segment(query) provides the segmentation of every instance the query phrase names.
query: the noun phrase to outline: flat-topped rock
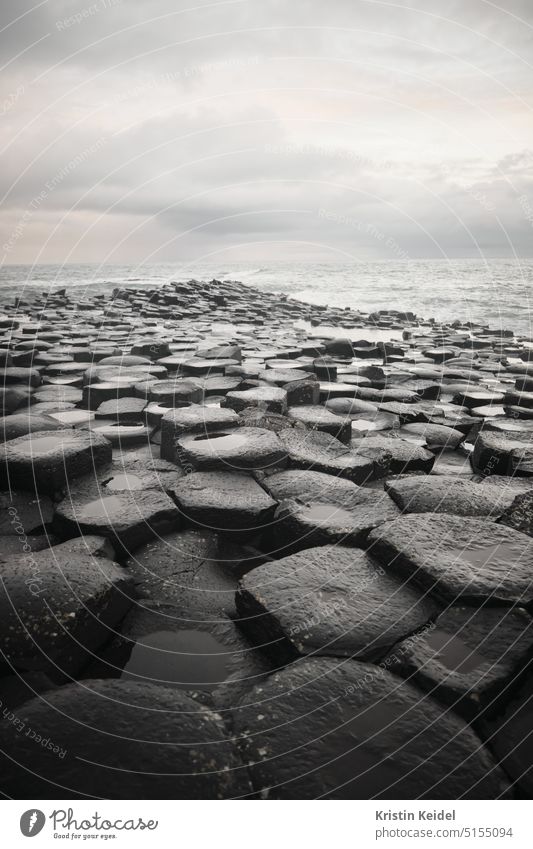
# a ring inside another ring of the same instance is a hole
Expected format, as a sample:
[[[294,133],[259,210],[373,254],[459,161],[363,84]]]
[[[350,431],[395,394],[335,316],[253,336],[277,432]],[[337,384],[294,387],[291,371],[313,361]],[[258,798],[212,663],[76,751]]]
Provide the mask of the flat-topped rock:
[[[353,657],[370,660],[378,659],[401,638],[424,625],[437,611],[434,602],[389,575],[363,552],[340,546],[325,545],[300,552],[259,566],[243,577],[236,600],[241,626],[255,643],[265,652],[282,661],[290,660],[297,654],[316,654]]]
[[[510,698],[509,687],[529,661],[533,644],[533,618],[522,608],[483,607],[478,609],[467,607],[451,606],[437,617],[433,624],[395,647],[385,662],[390,670],[401,674],[470,719],[474,718],[480,711],[495,713],[501,704]]]
[[[20,548],[21,554],[25,543],[25,536],[40,529],[51,521],[53,510],[52,500],[45,496],[32,496],[27,493],[20,493],[12,490],[8,492],[0,493],[0,537],[8,535],[18,534],[20,538]]]
[[[96,468],[101,467],[110,461],[112,453],[111,443],[102,436],[86,431],[61,429],[35,432],[13,439],[0,447],[0,487],[5,488],[11,486],[32,492],[54,493],[68,487],[70,481]]]
[[[277,504],[259,485],[251,476],[237,472],[198,472],[186,475],[179,483],[174,492],[180,511],[187,520],[202,528],[220,531],[244,531],[248,533],[262,531],[270,524]]]
[[[27,411],[13,414],[0,418],[0,436],[4,442],[39,431],[49,431],[62,428],[63,425],[48,415],[37,412],[31,406]]]
[[[55,678],[63,673],[67,675],[76,674],[89,657],[89,653],[108,639],[130,605],[133,583],[127,572],[111,560],[112,551],[103,539],[89,536],[67,542],[39,552],[22,553],[1,564],[2,581],[0,591],[0,643],[3,657],[2,664],[21,670],[44,670]]]
[[[124,398],[108,400],[103,402],[98,408],[95,413],[96,419],[112,419],[119,423],[125,423],[138,420],[143,418],[143,412],[146,406],[146,400],[134,397],[124,397]]]
[[[55,749],[36,744],[31,735],[19,733],[13,723],[4,723],[0,735],[2,749],[12,756],[4,765],[4,788],[11,797],[22,798],[29,794],[32,798],[51,799],[56,797],[58,785],[68,788],[70,798],[94,798],[95,790],[100,798],[163,799],[228,799],[245,795],[250,789],[246,772],[219,714],[197,704],[185,694],[173,688],[124,680],[105,679],[75,683],[46,694],[46,700],[36,699],[26,703],[20,713],[24,726],[55,744]]]
[[[430,472],[435,462],[435,457],[431,452],[422,447],[393,435],[385,435],[370,433],[363,437],[353,436],[351,443],[352,450],[359,456],[372,459],[383,475],[389,473],[398,474],[415,471]]]
[[[507,508],[500,519],[500,523],[530,536],[533,536],[533,488],[522,493],[518,493],[510,505],[506,505]],[[510,488],[508,491],[513,492]]]
[[[533,728],[533,721],[531,708],[533,696],[533,678],[529,675],[517,683],[518,685],[510,695],[506,708],[494,717],[483,716],[478,726],[480,734],[495,761],[500,764],[512,781],[517,797],[530,800],[533,794],[533,772],[531,756],[531,740]]]
[[[289,419],[303,425],[309,430],[315,430],[323,432],[335,437],[344,443],[348,443],[351,438],[351,423],[350,419],[344,419],[321,406],[303,406],[290,407],[287,414]]]
[[[185,470],[206,470],[239,471],[272,467],[286,464],[286,451],[274,432],[261,428],[247,427],[222,431],[216,431],[208,433],[192,433],[179,437],[176,442],[176,457]]]
[[[473,463],[475,471],[484,475],[500,474],[507,475],[517,472],[517,465],[521,460],[533,457],[533,447],[532,434],[527,432],[501,432],[489,430],[482,430],[477,437],[474,447],[473,456]]]
[[[155,490],[141,491],[126,490],[107,494],[91,499],[81,499],[67,498],[57,506],[53,522],[54,528],[59,535],[68,538],[86,534],[98,534],[110,539],[119,554],[132,552],[148,540],[176,529],[179,525],[179,511],[172,499],[164,493]]]
[[[273,526],[269,533],[277,555],[328,543],[341,543],[347,545],[365,546],[369,531],[383,522],[392,520],[400,516],[400,511],[385,493],[351,484],[355,489],[350,493],[335,491],[334,487],[324,488],[322,492],[317,488],[314,493],[310,492],[296,494],[282,501],[276,512]],[[301,474],[315,475],[323,477],[321,473],[301,472]],[[269,489],[269,478],[264,482],[265,488]],[[332,478],[333,483],[337,483],[338,478]],[[268,545],[266,539],[264,545]]]
[[[249,697],[251,704],[234,708],[234,731],[245,760],[248,764],[254,790],[272,799],[414,799],[496,798],[508,792],[507,779],[473,732],[461,719],[440,706],[416,688],[376,666],[352,660],[314,658],[295,662],[256,686]]]
[[[511,505],[517,492],[510,487],[506,489],[500,486],[492,486],[488,483],[482,485],[467,479],[460,479],[448,476],[435,476],[431,475],[385,482],[385,490],[404,513],[444,513],[461,516],[481,516],[497,518]]]
[[[404,438],[408,438],[411,436],[420,436],[424,441],[425,445],[430,448],[443,448],[456,449],[464,440],[464,434],[459,430],[443,425],[427,423],[409,423],[403,425],[398,435]]]
[[[533,549],[530,538],[519,532],[485,519],[429,513],[428,514],[403,516],[392,522],[381,525],[369,534],[369,551],[385,566],[406,579],[412,580],[431,591],[452,601],[459,599],[464,603],[478,604],[489,600],[493,603],[527,603],[533,599],[533,584],[531,578],[533,567]]]
[[[316,431],[312,432],[296,429],[281,430],[279,437],[282,444],[287,453],[290,468],[311,470],[344,477],[355,483],[362,483],[375,475],[375,465],[373,459],[359,456],[347,446],[328,434]]]
[[[225,397],[225,406],[239,413],[247,407],[258,407],[263,411],[284,414],[287,408],[287,394],[286,390],[275,386],[270,386],[265,384],[248,390],[228,392]]]
[[[172,461],[176,459],[175,443],[178,437],[186,433],[210,433],[218,431],[224,431],[228,428],[232,428],[240,423],[239,416],[232,410],[193,404],[188,407],[173,409],[164,414],[161,420],[161,457]]]

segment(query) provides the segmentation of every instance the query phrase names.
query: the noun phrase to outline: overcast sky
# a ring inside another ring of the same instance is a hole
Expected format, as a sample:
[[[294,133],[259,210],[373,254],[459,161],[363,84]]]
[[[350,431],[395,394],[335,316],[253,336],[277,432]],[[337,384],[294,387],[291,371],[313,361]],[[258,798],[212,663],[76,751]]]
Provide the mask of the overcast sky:
[[[0,255],[4,263],[65,262],[147,262],[214,259],[251,260],[292,259],[318,261],[533,255],[533,3],[529,0],[401,0],[395,3],[370,0],[98,0],[91,2],[2,0],[0,15],[0,151]]]

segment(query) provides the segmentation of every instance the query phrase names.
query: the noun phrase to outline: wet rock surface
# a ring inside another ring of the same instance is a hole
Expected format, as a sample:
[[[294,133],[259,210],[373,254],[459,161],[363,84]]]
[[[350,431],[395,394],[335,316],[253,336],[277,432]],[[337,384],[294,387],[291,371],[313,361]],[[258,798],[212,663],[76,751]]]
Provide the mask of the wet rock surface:
[[[343,656],[369,660],[379,659],[402,636],[423,626],[437,610],[435,603],[389,575],[364,553],[355,549],[325,545],[259,566],[243,577],[236,598],[241,627],[265,653],[284,660],[291,659],[297,654]]]
[[[485,715],[494,715],[516,687],[517,678],[530,661],[533,650],[533,621],[528,613],[522,608],[486,607],[479,608],[451,606],[428,627],[404,642],[400,642],[385,661],[389,669],[404,676],[470,719],[481,712]]]
[[[198,472],[186,476],[180,481],[175,493],[175,497],[181,513],[186,520],[203,528],[224,531],[260,532],[270,524],[277,504],[259,485],[250,475],[233,472]]]
[[[315,658],[296,662],[254,688],[255,704],[234,709],[235,732],[245,760],[249,763],[253,788],[274,799],[335,798],[339,799],[492,798],[498,797],[509,789],[506,777],[472,730],[458,717],[448,712],[417,689],[381,668],[351,660]]]
[[[490,481],[482,485],[468,480],[462,480],[447,476],[424,476],[414,479],[408,477],[386,483],[384,488],[403,513],[447,513],[459,516],[484,516],[498,518],[512,503],[517,490],[491,485]]]
[[[133,584],[127,572],[113,561],[113,552],[103,538],[87,536],[82,539],[70,541],[40,552],[16,556],[1,564],[2,573],[0,642],[2,649],[2,665],[15,670],[43,670],[57,680],[58,676],[76,674],[88,660],[92,651],[108,639],[130,606]]]
[[[437,514],[401,516],[391,523],[385,523],[369,534],[369,550],[383,565],[395,573],[453,601],[459,598],[463,601],[526,604],[533,600],[533,550],[527,535],[485,519],[469,518]]]
[[[14,302],[1,292],[0,350],[3,446],[0,450],[0,568],[2,583],[0,701],[30,713],[27,726],[62,749],[51,753],[4,721],[0,727],[7,754],[0,762],[7,792],[20,798],[97,795],[113,798],[230,798],[252,793],[265,797],[496,798],[508,789],[497,759],[521,796],[532,792],[525,737],[532,729],[526,706],[531,695],[530,620],[533,610],[531,479],[533,475],[533,385],[530,340],[471,322],[442,324],[400,311],[365,312],[315,306],[229,281],[211,280],[123,286],[104,294],[76,288],[33,293]],[[17,752],[36,774],[15,770],[10,756]]]
[[[226,731],[219,714],[197,704],[185,694],[168,687],[122,680],[92,680],[83,686],[71,685],[46,694],[46,700],[34,700],[25,704],[20,717],[23,727],[54,743],[52,749],[36,744],[30,736],[20,735],[13,723],[4,725],[0,733],[2,748],[17,749],[17,763],[11,763],[4,771],[4,787],[10,795],[17,797],[24,791],[35,798],[57,799],[58,786],[71,798],[108,798],[219,799],[240,797],[250,791],[246,770]],[[117,770],[121,771],[121,781],[117,782]]]
[[[141,492],[126,490],[103,495],[89,500],[80,500],[66,499],[57,506],[54,516],[53,525],[57,534],[66,538],[91,534],[99,534],[110,539],[119,553],[130,553],[149,539],[176,529],[179,525],[179,511],[170,497],[157,491]]]

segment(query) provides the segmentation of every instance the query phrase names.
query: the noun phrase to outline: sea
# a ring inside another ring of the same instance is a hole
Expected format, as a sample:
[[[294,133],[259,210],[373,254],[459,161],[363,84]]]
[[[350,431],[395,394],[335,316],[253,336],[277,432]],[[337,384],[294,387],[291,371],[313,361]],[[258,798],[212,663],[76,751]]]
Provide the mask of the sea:
[[[493,259],[489,260],[416,260],[337,263],[317,263],[269,261],[261,265],[243,262],[199,262],[140,265],[110,265],[82,264],[25,266],[5,265],[0,268],[0,296],[2,300],[16,295],[31,299],[31,292],[46,292],[65,287],[78,290],[79,295],[112,291],[116,286],[152,287],[172,281],[191,280],[236,280],[263,291],[284,293],[300,301],[335,307],[350,307],[366,313],[386,308],[411,311],[422,319],[433,318],[438,321],[469,321],[500,329],[510,329],[518,334],[533,338],[533,259]]]

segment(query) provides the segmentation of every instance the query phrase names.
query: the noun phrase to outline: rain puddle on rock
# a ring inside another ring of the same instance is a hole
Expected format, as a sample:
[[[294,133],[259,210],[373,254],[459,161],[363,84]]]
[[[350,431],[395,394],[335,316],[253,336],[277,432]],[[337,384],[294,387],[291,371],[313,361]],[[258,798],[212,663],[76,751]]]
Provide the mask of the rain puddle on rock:
[[[487,660],[484,656],[473,649],[459,637],[442,630],[435,629],[424,636],[426,644],[435,651],[437,660],[448,669],[460,674],[465,674],[477,670],[482,664],[486,664]]]
[[[226,679],[229,672],[229,649],[207,632],[198,630],[183,630],[181,631],[158,631],[143,637],[135,644],[123,672],[122,678],[152,680],[158,683],[183,689],[213,690]]]
[[[214,449],[232,450],[239,449],[246,445],[247,441],[246,436],[226,433],[218,433],[217,432],[210,434],[203,434],[195,438],[194,442],[208,441],[210,447]]]
[[[97,519],[101,518],[105,519],[109,518],[118,511],[123,512],[125,508],[124,501],[117,496],[109,496],[92,501],[85,505],[80,509],[76,511],[76,516],[77,520]]]
[[[112,491],[137,490],[143,489],[144,484],[141,478],[132,474],[127,473],[116,475],[105,483],[105,488]]]
[[[44,454],[50,451],[62,448],[65,440],[64,436],[49,436],[43,437],[32,438],[22,445],[19,446],[18,450],[29,456],[34,456],[38,454]]]
[[[302,517],[311,523],[317,525],[332,525],[346,527],[351,527],[354,523],[354,517],[346,510],[333,504],[329,504],[313,503],[302,511]]]
[[[458,560],[465,562],[474,569],[485,569],[489,568],[493,570],[498,567],[508,570],[511,570],[514,564],[524,556],[523,548],[510,544],[500,543],[457,549],[453,553]]]

